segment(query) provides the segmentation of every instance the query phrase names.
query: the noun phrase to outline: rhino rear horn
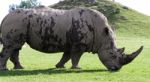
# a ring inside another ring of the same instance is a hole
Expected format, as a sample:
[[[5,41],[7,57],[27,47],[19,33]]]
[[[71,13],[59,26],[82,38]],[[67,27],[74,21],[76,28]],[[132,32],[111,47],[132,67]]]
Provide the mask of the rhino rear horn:
[[[123,61],[122,64],[124,65],[129,63],[133,60],[140,54],[143,49],[143,46],[141,46],[138,50],[129,55],[124,55]]]
[[[117,49],[117,53],[118,52],[121,54],[124,52],[125,48],[124,46],[123,48],[121,48]]]

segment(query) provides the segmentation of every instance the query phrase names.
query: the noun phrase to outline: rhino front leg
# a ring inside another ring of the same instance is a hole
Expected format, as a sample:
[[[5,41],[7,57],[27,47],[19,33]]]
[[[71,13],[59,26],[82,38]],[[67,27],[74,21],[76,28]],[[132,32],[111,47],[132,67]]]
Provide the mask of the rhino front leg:
[[[19,58],[19,49],[17,49],[13,51],[13,53],[10,58],[11,61],[14,65],[14,69],[23,69],[23,68],[20,63]]]
[[[56,68],[65,68],[64,65],[67,61],[68,63],[68,61],[70,58],[70,49],[69,51],[65,51],[60,61],[56,64]]]
[[[8,60],[12,53],[12,49],[7,47],[4,47],[2,50],[2,51],[0,55],[0,70],[8,70],[6,65]]]
[[[72,66],[71,69],[80,69],[80,67],[78,65],[80,59],[83,53],[84,52],[72,52],[71,57]]]

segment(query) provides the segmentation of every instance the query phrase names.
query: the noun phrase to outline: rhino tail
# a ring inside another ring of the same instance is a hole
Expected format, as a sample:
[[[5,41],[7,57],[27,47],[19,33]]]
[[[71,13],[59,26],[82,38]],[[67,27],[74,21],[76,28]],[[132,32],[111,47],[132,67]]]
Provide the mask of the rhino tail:
[[[3,44],[2,39],[0,36],[0,45],[2,45]]]
[[[2,25],[0,25],[0,46],[3,42],[2,43],[2,38],[1,29]]]
[[[0,47],[3,43],[2,38],[1,28],[2,30],[2,25],[4,20],[3,20],[0,25]]]

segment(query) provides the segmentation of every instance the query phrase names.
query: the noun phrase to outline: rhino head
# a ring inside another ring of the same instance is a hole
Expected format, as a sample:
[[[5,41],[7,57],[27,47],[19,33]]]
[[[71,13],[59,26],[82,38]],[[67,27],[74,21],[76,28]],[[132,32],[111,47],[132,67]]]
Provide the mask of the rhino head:
[[[104,35],[103,39],[102,43],[103,42],[101,47],[98,52],[98,55],[100,60],[109,71],[116,71],[120,69],[121,69],[121,67],[129,63],[137,57],[143,49],[143,46],[142,46],[137,50],[134,52],[130,54],[125,54],[124,52],[125,48],[119,48],[121,49],[116,48],[116,44],[115,37],[112,30],[108,28],[105,28],[104,31]]]

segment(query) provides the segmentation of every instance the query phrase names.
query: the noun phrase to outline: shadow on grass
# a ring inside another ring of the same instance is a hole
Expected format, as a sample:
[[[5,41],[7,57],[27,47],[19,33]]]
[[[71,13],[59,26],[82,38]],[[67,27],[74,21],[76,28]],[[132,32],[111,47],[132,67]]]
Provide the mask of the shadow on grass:
[[[18,76],[31,75],[46,74],[50,75],[53,74],[59,74],[74,73],[85,73],[100,72],[107,72],[107,70],[103,69],[97,69],[89,70],[91,69],[86,70],[78,69],[60,69],[52,68],[50,69],[36,70],[16,70],[4,71],[0,71],[0,77],[5,76]]]

